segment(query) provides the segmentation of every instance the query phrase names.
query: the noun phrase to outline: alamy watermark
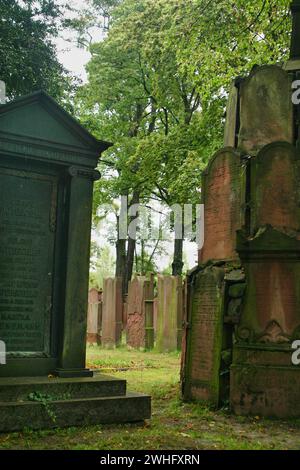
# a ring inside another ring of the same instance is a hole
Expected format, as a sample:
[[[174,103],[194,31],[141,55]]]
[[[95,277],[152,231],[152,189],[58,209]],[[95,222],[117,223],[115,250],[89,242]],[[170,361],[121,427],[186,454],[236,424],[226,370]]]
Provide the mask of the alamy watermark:
[[[0,365],[6,365],[6,346],[5,342],[0,340]]]
[[[6,86],[5,82],[4,82],[0,80],[0,104],[5,104],[6,102]]]
[[[294,342],[293,340],[292,346],[291,346],[294,351],[292,355],[292,359],[291,360],[293,365],[300,365],[300,340],[295,340]]]
[[[200,250],[203,246],[204,242],[204,204],[174,204],[168,207],[162,218],[162,213],[158,210],[145,204],[136,204],[128,205],[128,200],[127,196],[121,196],[121,207],[118,219],[118,240],[126,240],[129,238],[133,240],[149,240],[158,241],[156,240],[167,241],[170,237],[170,232],[174,233],[175,240],[192,240],[196,242]],[[112,204],[99,205],[98,214],[109,213],[115,212],[115,208]]]
[[[295,90],[292,94],[292,103],[295,105],[299,105],[300,103],[300,80],[294,80],[292,84],[292,89]]]

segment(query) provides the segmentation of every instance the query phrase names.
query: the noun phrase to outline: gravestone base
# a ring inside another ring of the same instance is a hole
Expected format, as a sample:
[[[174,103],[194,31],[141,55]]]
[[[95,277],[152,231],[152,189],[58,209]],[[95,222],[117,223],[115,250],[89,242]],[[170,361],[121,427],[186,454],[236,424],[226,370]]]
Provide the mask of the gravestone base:
[[[291,365],[291,353],[290,349],[285,351],[262,349],[258,350],[241,348],[235,348],[234,353],[234,363],[231,367],[231,375],[230,384],[231,390],[230,394],[232,411],[238,415],[249,415],[279,418],[293,418],[300,417],[300,404],[299,400],[300,388],[300,368]],[[242,362],[247,356],[248,358],[247,362]]]
[[[82,369],[56,369],[55,371],[55,375],[60,378],[70,378],[89,377],[93,377],[93,372],[89,369],[84,368]]]
[[[76,378],[68,379],[41,377],[0,378],[0,432],[10,432],[21,431],[26,427],[34,430],[60,427],[81,426],[116,423],[140,422],[151,418],[151,397],[144,395],[126,392],[126,381],[112,378],[104,375],[99,375],[92,378]]]

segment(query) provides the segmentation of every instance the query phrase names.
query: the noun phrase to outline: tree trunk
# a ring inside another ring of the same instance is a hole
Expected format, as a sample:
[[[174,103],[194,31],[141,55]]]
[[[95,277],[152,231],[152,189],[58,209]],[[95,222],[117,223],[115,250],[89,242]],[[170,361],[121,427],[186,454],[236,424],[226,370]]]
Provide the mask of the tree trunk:
[[[126,240],[121,240],[118,238],[116,242],[116,265],[115,276],[118,277],[124,277],[126,266]],[[118,218],[118,226],[119,224],[119,216]]]
[[[123,286],[124,295],[128,294],[128,285],[132,277],[134,258],[136,246],[136,230],[133,231],[135,232],[131,234],[132,236],[128,236],[127,256],[126,261],[126,267]],[[135,204],[138,204],[140,196],[138,192],[134,191],[130,206],[130,207]],[[129,217],[129,225],[137,219],[138,215]]]
[[[181,276],[182,274],[184,262],[183,264],[183,239],[175,239],[174,244],[174,256],[172,266],[172,275],[175,276]]]
[[[117,230],[116,253],[116,267],[115,276],[124,279],[125,275],[126,267],[126,239],[120,239],[120,224],[124,219],[127,220],[127,205],[122,197],[121,202],[120,214],[117,218]]]

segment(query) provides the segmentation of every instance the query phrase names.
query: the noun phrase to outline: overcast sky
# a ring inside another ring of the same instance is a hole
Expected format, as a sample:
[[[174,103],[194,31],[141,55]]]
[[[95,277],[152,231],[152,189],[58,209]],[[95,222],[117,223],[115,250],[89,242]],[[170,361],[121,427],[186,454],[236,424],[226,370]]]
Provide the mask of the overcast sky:
[[[73,74],[85,81],[87,80],[87,76],[85,70],[85,66],[88,62],[90,58],[90,54],[87,50],[76,47],[76,34],[68,30],[67,30],[62,33],[62,37],[58,38],[56,42],[58,53],[58,57],[61,63]],[[83,10],[86,5],[86,1],[82,0],[72,0],[72,6],[78,9]]]

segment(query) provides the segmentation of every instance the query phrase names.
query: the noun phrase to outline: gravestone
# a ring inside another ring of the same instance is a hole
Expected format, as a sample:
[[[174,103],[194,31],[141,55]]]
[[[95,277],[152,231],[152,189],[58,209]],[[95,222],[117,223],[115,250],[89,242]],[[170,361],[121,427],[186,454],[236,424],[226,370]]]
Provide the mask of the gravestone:
[[[125,382],[101,377],[93,377],[93,372],[86,367],[86,342],[88,287],[93,182],[100,178],[96,168],[100,154],[111,145],[97,140],[84,129],[53,100],[43,92],[37,92],[0,107],[0,340],[6,344],[6,365],[0,365],[0,431],[19,430],[25,427],[37,428],[119,421],[133,421],[149,417],[150,403],[148,397],[126,396]],[[56,423],[52,422],[41,404],[29,400],[30,395],[40,393],[53,396],[53,406],[59,413]]]
[[[229,147],[234,148],[236,147],[238,130],[238,118],[239,96],[239,90],[237,86],[236,81],[234,81],[231,86],[228,100],[226,110],[226,118],[224,134],[224,146],[225,148]]]
[[[223,319],[224,314],[223,287],[225,272],[224,268],[214,267],[208,267],[195,275],[192,290],[189,294],[190,298],[190,315],[188,316],[189,328],[189,339],[187,347],[185,363],[184,396],[185,399],[195,399],[216,405],[219,405],[220,385],[220,381],[219,377],[221,360]]]
[[[100,293],[97,288],[93,288],[89,290],[88,303],[88,307],[87,330],[87,342],[91,344],[101,344],[101,335],[99,334],[101,329],[102,315],[100,315],[101,311]]]
[[[156,337],[157,327],[158,308],[158,300],[157,296],[154,300],[153,305],[153,320],[154,334],[154,338]]]
[[[295,147],[290,144],[282,142],[275,142],[265,147],[258,153],[257,157],[251,160],[251,234],[255,234],[259,228],[268,224],[282,231],[295,232],[300,231],[300,192],[299,183],[300,179],[299,166],[299,162]]]
[[[238,239],[238,250],[246,273],[247,285],[241,316],[236,330],[233,363],[231,367],[231,404],[233,411],[239,414],[273,416],[280,418],[290,416],[300,416],[299,400],[300,380],[299,368],[292,365],[291,358],[292,354],[291,341],[300,338],[300,294],[299,289],[300,267],[300,242],[295,235],[289,235],[270,226],[259,229],[255,237],[248,238],[241,232]]]
[[[122,296],[122,278],[108,278],[104,280],[103,293],[102,316],[102,335],[101,342],[104,347],[109,348],[115,348],[121,344],[122,334],[123,305]]]
[[[236,231],[243,227],[243,209],[245,189],[243,183],[245,176],[245,169],[242,164],[241,156],[236,150],[229,148],[225,148],[216,153],[209,164],[203,175],[202,194],[202,202],[204,205],[204,245],[200,253],[200,263],[204,263],[210,260],[233,260],[238,258],[235,248],[235,243]]]
[[[127,325],[127,345],[133,348],[152,349],[154,345],[154,331],[153,314],[154,290],[153,279],[149,280],[144,277],[136,277],[129,283],[127,306],[127,312],[128,316]]]
[[[187,310],[184,321],[186,342],[181,374],[184,396],[211,402],[216,405],[221,404],[222,386],[228,387],[229,382],[222,383],[230,367],[230,401],[232,410],[238,414],[272,416],[283,418],[299,417],[300,368],[292,362],[293,341],[300,339],[300,229],[299,225],[300,201],[299,106],[293,104],[292,95],[295,88],[291,83],[299,78],[300,50],[299,36],[300,26],[300,2],[295,0],[292,4],[293,26],[290,61],[282,68],[276,65],[254,67],[248,78],[237,80],[229,99],[225,132],[225,143],[237,147],[240,153],[230,150],[233,162],[235,153],[237,158],[233,166],[242,169],[232,173],[240,176],[232,179],[230,167],[219,155],[226,155],[227,149],[220,150],[212,160],[204,177],[205,238],[199,266],[188,277]],[[222,283],[213,277],[214,270],[224,272]],[[219,314],[222,303],[224,312]],[[222,349],[219,340],[222,335]]]
[[[249,76],[240,84],[240,125],[238,146],[241,150],[250,154],[254,155],[267,144],[278,141],[284,141],[293,144],[293,106],[291,98],[292,92],[292,79],[290,75],[280,67],[275,65],[269,65],[267,66],[255,67]]]
[[[181,349],[182,321],[183,310],[182,309],[182,280],[180,276],[164,276],[158,275],[158,294],[157,309],[156,332],[156,347],[159,352],[169,352],[179,350]]]
[[[230,391],[230,367],[232,362],[233,334],[235,326],[239,323],[245,287],[245,276],[243,271],[237,264],[233,266],[223,262],[195,268],[188,275],[186,285],[186,306],[183,319],[184,329],[184,335],[181,368],[181,376],[183,395],[186,400],[197,400],[216,407],[228,402]]]

